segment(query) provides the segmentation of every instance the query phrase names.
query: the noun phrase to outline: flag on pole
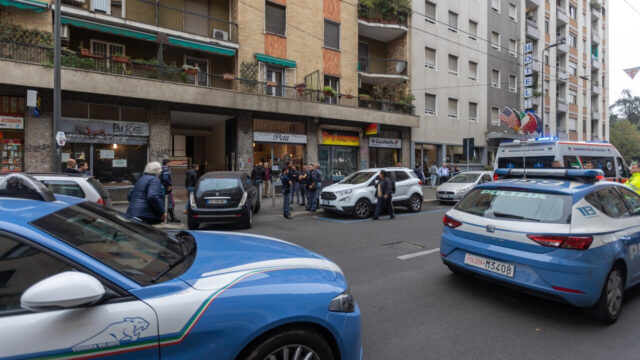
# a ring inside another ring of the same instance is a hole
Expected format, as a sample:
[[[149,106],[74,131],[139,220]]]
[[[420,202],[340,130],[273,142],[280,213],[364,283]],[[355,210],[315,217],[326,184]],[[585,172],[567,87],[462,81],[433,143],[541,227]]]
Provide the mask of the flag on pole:
[[[634,79],[635,75],[640,71],[640,67],[636,67],[632,68],[624,69],[624,72],[632,79]]]
[[[536,117],[537,125],[536,131],[542,135],[543,137],[543,123],[541,118],[536,114],[533,115]]]
[[[522,129],[525,134],[530,134],[536,131],[537,127],[537,121],[536,116],[532,113],[527,113],[525,119],[523,119],[522,124]]]
[[[519,118],[514,114],[516,113],[507,107],[506,106],[498,116],[499,120],[503,122],[515,130],[518,131],[520,127],[520,122]]]

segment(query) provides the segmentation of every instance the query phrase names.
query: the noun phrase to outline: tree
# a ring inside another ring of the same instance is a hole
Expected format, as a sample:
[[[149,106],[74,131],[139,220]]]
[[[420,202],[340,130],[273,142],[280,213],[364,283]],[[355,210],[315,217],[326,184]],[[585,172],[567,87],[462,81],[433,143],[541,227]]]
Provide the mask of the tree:
[[[634,159],[640,157],[640,131],[637,126],[626,119],[622,119],[610,124],[610,140],[612,144],[614,144],[625,160],[629,162]]]
[[[632,96],[630,90],[624,89],[621,96],[613,105],[610,106],[610,116],[611,124],[619,119],[626,119],[636,126],[640,124],[640,97],[636,96]]]

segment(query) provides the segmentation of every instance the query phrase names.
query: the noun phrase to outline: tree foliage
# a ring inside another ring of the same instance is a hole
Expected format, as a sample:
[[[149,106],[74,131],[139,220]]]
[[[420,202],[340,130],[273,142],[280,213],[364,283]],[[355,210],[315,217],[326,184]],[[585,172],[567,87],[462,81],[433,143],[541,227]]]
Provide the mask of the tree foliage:
[[[621,96],[610,108],[610,119],[612,123],[620,119],[627,119],[631,123],[637,126],[640,124],[640,97],[632,95],[630,90],[624,89]]]
[[[610,140],[615,146],[626,160],[629,162],[633,159],[640,157],[640,131],[637,126],[626,119],[620,120],[611,123],[610,128]]]

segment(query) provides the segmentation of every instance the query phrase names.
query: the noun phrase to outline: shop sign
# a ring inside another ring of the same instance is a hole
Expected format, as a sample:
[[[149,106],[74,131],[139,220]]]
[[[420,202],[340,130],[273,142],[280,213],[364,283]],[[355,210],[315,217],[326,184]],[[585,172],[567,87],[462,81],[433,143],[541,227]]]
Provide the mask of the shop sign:
[[[401,139],[379,138],[375,137],[371,137],[370,139],[369,137],[369,147],[378,148],[387,148],[400,149],[402,145],[401,140]]]
[[[372,135],[378,135],[379,133],[380,128],[379,124],[369,124],[368,126],[367,124],[365,131],[365,135],[369,136]]]
[[[115,154],[114,150],[107,150],[101,149],[99,153],[99,158],[102,159],[114,159]]]
[[[359,134],[355,132],[351,132],[328,130],[322,130],[322,145],[328,145],[351,146],[360,146]]]
[[[0,129],[24,129],[24,118],[20,117],[0,116]]]
[[[110,144],[114,143],[121,144],[130,144],[134,145],[145,144],[148,142],[149,130],[149,123],[116,121],[94,120],[62,119],[60,127],[66,134],[69,142],[76,142],[95,143]]]
[[[254,141],[257,142],[280,143],[284,143],[307,144],[307,135],[293,134],[278,133],[258,132],[254,132]]]
[[[112,167],[116,168],[117,167],[127,167],[127,159],[113,159],[112,162]]]

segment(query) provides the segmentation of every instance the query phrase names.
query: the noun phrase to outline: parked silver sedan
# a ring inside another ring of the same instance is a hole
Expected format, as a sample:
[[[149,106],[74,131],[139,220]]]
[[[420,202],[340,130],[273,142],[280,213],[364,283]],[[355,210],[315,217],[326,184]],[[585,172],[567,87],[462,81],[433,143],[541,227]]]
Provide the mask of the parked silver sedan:
[[[437,188],[437,199],[440,203],[451,202],[457,202],[478,184],[489,182],[493,181],[492,172],[490,171],[470,171],[460,173],[451,178],[451,179]]]

